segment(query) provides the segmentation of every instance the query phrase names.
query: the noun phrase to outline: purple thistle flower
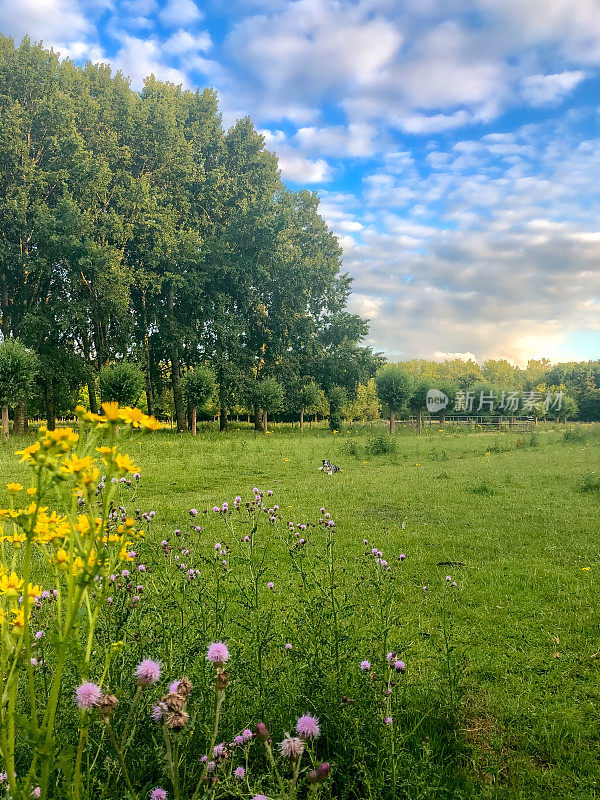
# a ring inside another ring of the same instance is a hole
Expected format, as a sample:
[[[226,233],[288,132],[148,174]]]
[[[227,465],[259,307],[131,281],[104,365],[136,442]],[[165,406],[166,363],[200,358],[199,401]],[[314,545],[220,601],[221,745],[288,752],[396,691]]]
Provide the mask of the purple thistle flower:
[[[41,788],[42,787],[38,786],[34,788],[33,788],[31,792],[31,797],[34,798],[39,798],[41,795]]]
[[[158,722],[162,721],[164,714],[166,710],[166,706],[161,703],[157,703],[159,704],[155,705],[151,713],[151,717],[153,721]]]
[[[221,665],[229,660],[229,652],[227,646],[221,642],[217,642],[211,644],[208,648],[206,658],[207,660],[216,665]]]
[[[451,586],[452,587],[457,587],[457,583],[458,582],[454,581],[450,584]]]
[[[297,720],[296,729],[299,735],[300,736],[305,739],[310,739],[317,738],[320,734],[319,719],[308,714],[307,714],[302,716]]]
[[[360,668],[362,671],[366,671],[370,670],[371,666],[370,662],[368,660],[364,660],[360,662]]]
[[[404,553],[401,553],[399,557],[399,558],[401,561],[405,560],[406,556]]]
[[[286,643],[285,646],[285,650],[288,651],[292,650],[292,644],[290,643]]]
[[[192,517],[196,517],[198,513],[198,510],[194,508],[191,508],[189,512]]]
[[[253,736],[253,732],[249,729],[244,729],[241,734],[244,741],[245,742],[252,740]]]
[[[212,771],[213,773],[216,767],[216,763],[215,761],[211,761],[207,763],[206,768],[207,772],[211,773]]]
[[[252,797],[251,800],[268,800],[268,798],[264,795],[262,794],[258,794]]]
[[[168,792],[160,787],[156,787],[149,793],[150,800],[166,800],[168,796]]]
[[[91,708],[98,705],[102,693],[100,689],[95,683],[88,682],[79,686],[76,691],[76,700],[78,707],[82,710]]]
[[[445,579],[448,582],[452,581],[451,580],[451,576],[447,575]]]
[[[234,774],[235,778],[241,780],[245,777],[245,771],[244,767],[240,766],[235,769]]]
[[[398,660],[394,663],[394,667],[396,671],[397,672],[404,672],[406,668],[405,664],[402,660]]]
[[[387,716],[386,718],[385,716],[384,723],[387,727],[388,726],[392,725],[393,721],[391,716]]]
[[[220,512],[220,508],[217,506],[213,506],[212,510],[215,514],[216,513]]]
[[[42,630],[40,630],[35,633],[35,639],[39,641],[40,640],[45,636],[45,632]]]
[[[214,746],[213,751],[213,756],[216,758],[220,757],[224,755],[226,751],[226,746],[224,742]]]
[[[161,673],[161,667],[160,663],[149,659],[145,659],[136,667],[136,676],[138,685],[145,686],[149,686],[155,683],[160,679]]]
[[[168,690],[169,694],[172,694],[177,693],[179,686],[180,681],[178,680],[174,680],[170,685]]]
[[[274,583],[271,581],[267,583],[267,588],[271,589],[272,591],[274,588]]]

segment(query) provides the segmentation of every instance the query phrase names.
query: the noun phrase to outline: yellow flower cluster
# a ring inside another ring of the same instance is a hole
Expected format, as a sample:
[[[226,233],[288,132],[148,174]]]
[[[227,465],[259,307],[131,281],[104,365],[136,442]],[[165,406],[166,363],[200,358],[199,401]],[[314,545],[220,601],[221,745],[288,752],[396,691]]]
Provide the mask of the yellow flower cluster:
[[[106,402],[101,405],[105,415],[101,415],[89,412],[82,406],[78,406],[76,410],[80,417],[86,422],[90,422],[99,424],[118,423],[130,425],[134,428],[142,428],[152,431],[156,431],[162,429],[163,425],[153,417],[145,414],[140,409],[127,406],[122,408],[115,402]]]

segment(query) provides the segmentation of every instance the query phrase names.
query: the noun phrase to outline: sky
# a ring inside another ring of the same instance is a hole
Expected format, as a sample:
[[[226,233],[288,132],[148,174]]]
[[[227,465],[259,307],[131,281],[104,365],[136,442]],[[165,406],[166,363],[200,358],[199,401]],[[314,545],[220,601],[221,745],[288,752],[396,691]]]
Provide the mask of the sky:
[[[600,358],[600,2],[593,0],[219,0],[0,0],[0,31],[18,40],[25,34],[81,64],[88,60],[107,62],[131,77],[132,88],[140,89],[147,74],[192,88],[216,87],[225,126],[248,114],[279,158],[283,178],[290,189],[307,188],[320,194],[321,212],[339,238],[344,251],[344,269],[354,277],[350,309],[372,320],[368,344],[392,358],[505,358],[522,365],[530,358],[548,357],[555,361]]]

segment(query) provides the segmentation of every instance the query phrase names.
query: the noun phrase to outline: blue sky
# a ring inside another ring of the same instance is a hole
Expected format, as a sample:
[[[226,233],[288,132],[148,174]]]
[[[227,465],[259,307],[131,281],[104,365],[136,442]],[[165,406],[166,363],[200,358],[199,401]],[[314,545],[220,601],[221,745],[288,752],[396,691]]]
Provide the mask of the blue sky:
[[[355,277],[351,308],[371,318],[370,344],[393,357],[504,357],[521,364],[529,357],[547,356],[555,360],[600,358],[600,4],[595,0],[327,0],[198,2],[179,0],[0,0],[0,31],[18,39],[26,33],[78,61],[107,61],[131,76],[132,86],[139,90],[147,73],[192,87],[212,85],[219,90],[225,125],[249,113],[280,160],[283,177],[290,187],[307,187],[320,192],[323,213],[343,245],[345,269]]]

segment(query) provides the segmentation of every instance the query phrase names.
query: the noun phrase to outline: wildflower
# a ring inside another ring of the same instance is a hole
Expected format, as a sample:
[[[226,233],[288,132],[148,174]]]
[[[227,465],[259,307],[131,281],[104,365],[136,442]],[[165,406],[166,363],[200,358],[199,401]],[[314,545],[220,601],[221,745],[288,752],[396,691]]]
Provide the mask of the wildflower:
[[[367,660],[363,660],[360,664],[360,668],[362,671],[366,671],[370,670],[371,666],[370,662]]]
[[[229,652],[227,646],[223,643],[218,642],[211,644],[208,648],[206,658],[207,660],[216,665],[221,665],[229,660]]]
[[[95,683],[87,682],[77,688],[76,693],[76,700],[78,707],[82,710],[91,708],[99,704],[102,694],[100,689]]]
[[[222,756],[226,753],[226,746],[224,742],[221,743],[213,747],[213,755],[216,759]]]
[[[150,800],[165,800],[168,796],[167,791],[159,787],[155,787],[157,788],[152,789],[149,795]]]
[[[189,717],[185,712],[181,711],[171,711],[167,716],[166,724],[170,728],[177,731],[182,729],[188,721]]]
[[[257,735],[261,740],[265,741],[269,739],[269,732],[266,726],[263,722],[257,722]]]
[[[286,643],[285,646],[285,650],[288,651],[292,650],[292,644],[290,643]]]
[[[304,750],[304,742],[299,738],[286,735],[284,739],[279,745],[279,749],[282,756],[291,760],[299,758],[302,754]]]
[[[192,508],[189,512],[192,517],[196,517],[198,513],[198,511],[196,508]]]
[[[398,660],[394,663],[394,667],[397,673],[398,672],[402,672],[402,673],[406,670],[405,664],[402,660]]]
[[[107,721],[114,712],[118,703],[117,699],[114,695],[106,694],[99,699],[98,706],[100,715],[104,721]]]
[[[34,798],[39,798],[41,795],[41,788],[42,787],[38,786],[32,789],[31,793],[31,797]]]
[[[159,663],[150,659],[145,659],[136,667],[136,674],[138,685],[143,686],[149,686],[157,682],[160,678],[161,672],[161,668]]]
[[[11,483],[7,484],[7,490],[11,493],[15,493],[15,494],[19,492],[23,489],[23,486],[19,483]]]
[[[235,769],[234,774],[235,778],[241,780],[245,777],[245,771],[246,773],[245,768],[240,766]]]
[[[251,730],[249,729],[244,729],[241,734],[244,741],[244,742],[248,742],[249,741],[253,738],[253,734]]]
[[[317,738],[320,734],[319,719],[307,714],[299,718],[297,721],[296,729],[298,733],[302,738],[307,739]]]
[[[274,583],[271,581],[267,583],[267,588],[271,589],[272,591],[274,588]]]
[[[328,777],[330,770],[330,766],[329,762],[323,762],[317,769],[317,775],[320,780],[324,780]]]
[[[449,582],[452,580],[451,577],[452,576],[447,575],[445,579],[448,583]]]
[[[207,763],[206,768],[207,772],[209,772],[209,773],[214,771],[216,767],[216,763],[215,761],[211,761]]]
[[[255,795],[251,800],[268,800],[268,799],[265,795],[261,794],[257,794],[259,795]]]
[[[404,553],[401,553],[399,557],[399,558],[401,561],[405,560],[406,556]]]
[[[164,713],[167,709],[164,703],[161,702],[155,705],[151,713],[151,717],[153,721],[158,722],[162,721]]]
[[[386,659],[388,662],[392,660],[394,658],[395,654],[395,653],[393,650],[386,655]]]
[[[35,639],[39,641],[40,640],[45,636],[45,632],[42,630],[40,630],[35,633]]]
[[[393,721],[391,716],[388,716],[384,718],[384,723],[387,727],[388,726],[392,725]]]
[[[133,473],[137,472],[138,468],[131,460],[128,454],[122,454],[118,453],[115,457],[115,463],[118,469],[126,472]]]
[[[213,512],[216,513],[220,512],[221,509],[217,506],[215,504],[212,509]]]

